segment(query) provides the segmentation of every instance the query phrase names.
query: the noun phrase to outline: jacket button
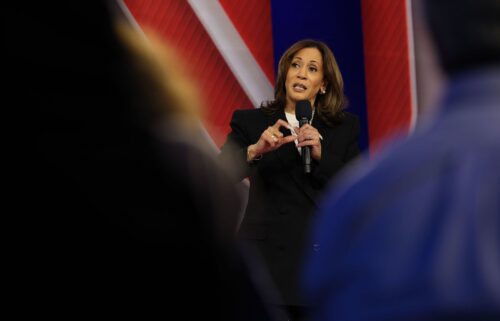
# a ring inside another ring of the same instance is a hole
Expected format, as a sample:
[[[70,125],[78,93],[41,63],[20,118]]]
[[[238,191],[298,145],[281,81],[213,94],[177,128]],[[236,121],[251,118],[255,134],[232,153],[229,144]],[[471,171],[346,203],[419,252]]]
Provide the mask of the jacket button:
[[[314,243],[313,246],[313,251],[318,252],[319,252],[320,248],[320,245],[316,243]]]

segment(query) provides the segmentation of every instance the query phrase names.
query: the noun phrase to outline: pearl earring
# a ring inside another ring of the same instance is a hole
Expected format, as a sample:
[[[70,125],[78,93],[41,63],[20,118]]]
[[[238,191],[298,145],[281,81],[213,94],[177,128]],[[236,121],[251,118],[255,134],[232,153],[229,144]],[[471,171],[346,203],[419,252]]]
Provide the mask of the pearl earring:
[[[321,94],[325,94],[326,92],[326,90],[325,89],[321,89]]]

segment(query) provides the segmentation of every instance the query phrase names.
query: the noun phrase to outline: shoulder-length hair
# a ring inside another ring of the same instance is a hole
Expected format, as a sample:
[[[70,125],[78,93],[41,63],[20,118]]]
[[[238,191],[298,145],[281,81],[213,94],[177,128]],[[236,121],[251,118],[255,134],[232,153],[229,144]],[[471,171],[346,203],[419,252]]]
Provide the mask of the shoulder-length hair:
[[[329,47],[324,43],[320,41],[309,39],[305,39],[297,42],[287,49],[280,59],[278,67],[277,79],[274,92],[274,100],[265,102],[261,106],[266,113],[274,113],[286,106],[286,90],[285,83],[288,71],[293,59],[297,52],[305,48],[317,48],[321,54],[323,62],[323,75],[325,83],[325,94],[318,93],[315,100],[316,115],[329,125],[331,125],[343,117],[343,111],[347,106],[347,99],[344,94],[343,79],[339,68],[335,58]]]

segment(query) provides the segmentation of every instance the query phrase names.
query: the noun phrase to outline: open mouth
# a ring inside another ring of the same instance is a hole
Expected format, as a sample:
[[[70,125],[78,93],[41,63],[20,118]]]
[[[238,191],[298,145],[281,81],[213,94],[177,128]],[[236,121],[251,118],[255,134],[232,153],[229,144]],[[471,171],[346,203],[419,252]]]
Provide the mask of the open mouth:
[[[292,88],[296,91],[298,92],[302,92],[308,89],[307,88],[305,85],[299,83],[295,83]]]

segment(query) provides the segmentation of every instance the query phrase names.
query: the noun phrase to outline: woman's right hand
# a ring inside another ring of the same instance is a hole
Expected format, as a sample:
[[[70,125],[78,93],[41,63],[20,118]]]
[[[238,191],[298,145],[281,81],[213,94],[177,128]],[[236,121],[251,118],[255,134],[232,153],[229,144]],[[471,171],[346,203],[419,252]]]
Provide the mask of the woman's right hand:
[[[247,161],[251,161],[260,158],[264,154],[269,152],[275,150],[285,144],[292,142],[297,138],[293,135],[285,136],[284,137],[279,128],[284,127],[291,130],[291,126],[287,122],[280,118],[273,126],[269,126],[261,135],[259,139],[255,144],[248,146],[247,151]]]

